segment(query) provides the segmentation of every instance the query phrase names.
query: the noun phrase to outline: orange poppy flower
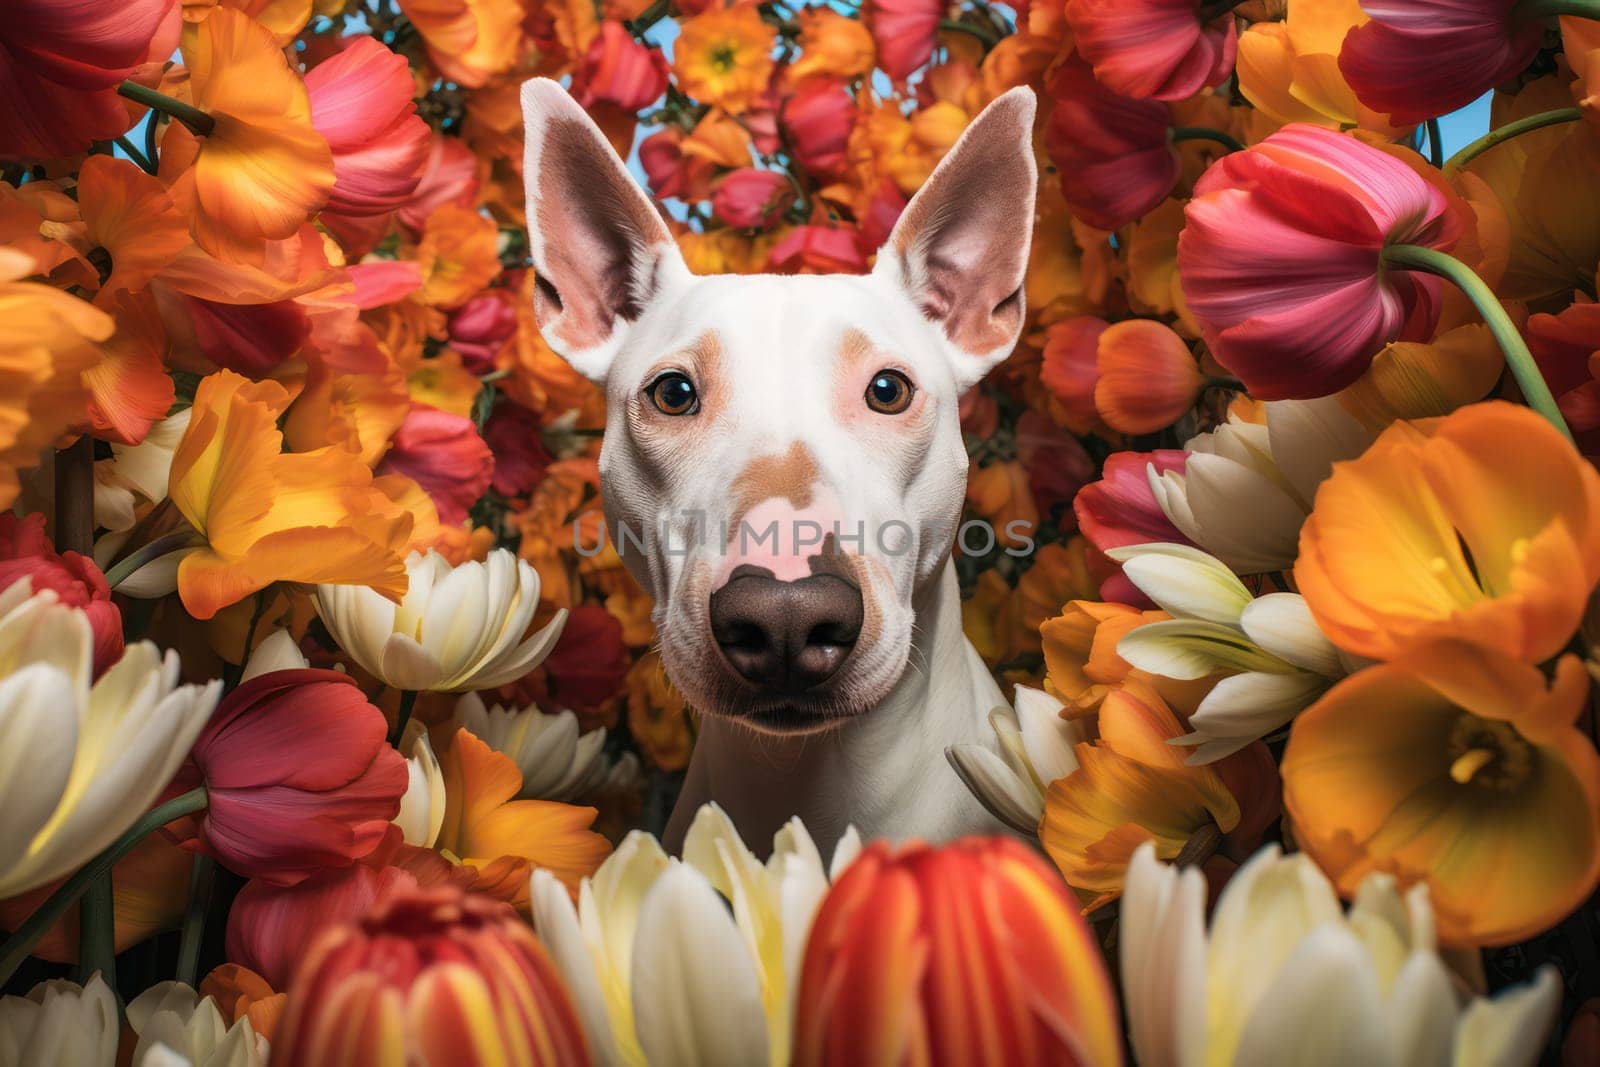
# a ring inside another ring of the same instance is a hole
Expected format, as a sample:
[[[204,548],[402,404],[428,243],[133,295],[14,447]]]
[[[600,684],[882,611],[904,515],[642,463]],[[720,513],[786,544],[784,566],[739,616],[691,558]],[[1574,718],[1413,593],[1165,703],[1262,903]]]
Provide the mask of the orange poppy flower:
[[[860,20],[844,16],[824,6],[805,8],[797,14],[799,57],[787,67],[787,76],[795,82],[817,75],[836,77],[848,80],[870,73],[874,65],[876,49],[870,32]]]
[[[494,220],[469,208],[447,204],[438,208],[428,218],[414,256],[423,270],[422,298],[431,306],[446,309],[459,307],[479,292],[500,273],[501,265],[498,256],[498,228]]]
[[[1296,838],[1349,898],[1369,871],[1387,871],[1405,885],[1426,881],[1443,942],[1455,945],[1505,944],[1525,939],[1554,925],[1586,899],[1600,880],[1600,758],[1590,740],[1573,725],[1587,703],[1589,679],[1577,656],[1563,656],[1550,683],[1538,668],[1463,641],[1446,641],[1351,675],[1296,719],[1282,765],[1284,797]]]
[[[120,292],[107,301],[104,294],[95,303],[114,314],[115,334],[101,346],[103,360],[83,374],[82,380],[90,395],[87,410],[89,430],[100,439],[132,446],[144,440],[153,425],[165,416],[175,400],[175,387],[164,360],[168,350],[167,336],[157,306],[149,294]]]
[[[772,55],[776,41],[776,29],[762,19],[754,6],[744,5],[699,14],[682,22],[680,35],[675,43],[674,66],[680,89],[697,100],[736,115],[747,110],[766,89],[775,64]]]
[[[575,895],[580,880],[592,873],[610,852],[609,841],[589,829],[597,813],[596,809],[548,801],[514,799],[522,785],[522,776],[513,760],[492,748],[465,729],[457,729],[439,762],[447,794],[444,818],[435,847],[468,864],[485,869],[501,857],[515,857],[527,865],[547,868]],[[528,906],[528,883],[523,871],[515,904]]]
[[[1095,894],[1090,909],[1119,896],[1129,859],[1140,843],[1153,840],[1158,858],[1174,860],[1193,836],[1211,826],[1225,835],[1240,825],[1241,814],[1238,802],[1214,767],[1185,765],[1185,751],[1168,743],[1185,730],[1154,690],[1132,681],[1106,695],[1099,712],[1100,740],[1076,745],[1078,769],[1049,785],[1039,832],[1041,843],[1072,887]]]
[[[78,175],[78,202],[89,242],[105,250],[110,260],[110,272],[101,285],[101,294],[141,290],[191,242],[185,221],[160,180],[129,162],[104,155],[87,156]]]
[[[186,609],[197,619],[210,619],[217,611],[277,581],[368,585],[397,600],[407,588],[403,554],[414,520],[376,486],[355,442],[348,440],[306,453],[284,454],[277,420],[291,401],[289,393],[275,381],[252,382],[235,373],[223,370],[204,379],[197,390],[190,425],[174,454],[168,495],[204,541],[180,562],[177,588]]]
[[[114,330],[113,318],[88,303],[50,286],[13,280],[31,275],[35,268],[31,258],[0,247],[0,320],[7,324],[0,336],[0,455],[0,507],[9,508],[20,490],[16,471],[37,465],[42,452],[67,430],[83,421],[87,399],[82,378],[103,359],[98,343],[106,340]]]
[[[289,65],[270,31],[238,11],[220,7],[202,22],[185,28],[182,49],[194,105],[213,119],[214,127],[194,145],[193,164],[171,185],[172,198],[189,217],[196,240],[213,254],[239,259],[254,258],[260,241],[289,237],[325,203],[335,181],[332,154],[325,139],[313,128],[309,96],[301,78]],[[174,123],[163,137],[163,157],[170,148],[185,155],[195,139],[187,127]]]
[[[1530,409],[1500,401],[1467,406],[1441,419],[1394,423],[1359,459],[1335,465],[1301,531],[1295,580],[1321,630],[1341,649],[1374,659],[1389,659],[1429,640],[1460,637],[1535,663],[1558,653],[1579,626],[1590,593],[1600,579],[1600,477],[1556,430]]]

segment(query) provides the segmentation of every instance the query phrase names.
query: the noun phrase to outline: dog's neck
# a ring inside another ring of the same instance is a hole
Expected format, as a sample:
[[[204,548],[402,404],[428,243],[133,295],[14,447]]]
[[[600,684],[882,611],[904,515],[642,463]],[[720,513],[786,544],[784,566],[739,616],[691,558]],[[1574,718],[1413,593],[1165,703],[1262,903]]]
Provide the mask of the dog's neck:
[[[906,671],[882,703],[833,731],[817,735],[786,737],[758,733],[737,721],[704,715],[682,793],[664,836],[668,847],[677,853],[696,810],[713,798],[729,813],[749,847],[765,855],[776,831],[792,816],[799,816],[826,858],[849,824],[865,838],[942,840],[970,832],[1002,832],[1003,828],[978,805],[948,765],[943,749],[955,743],[993,743],[987,713],[1005,701],[988,670],[963,634],[959,590],[952,561],[915,598],[917,622]]]

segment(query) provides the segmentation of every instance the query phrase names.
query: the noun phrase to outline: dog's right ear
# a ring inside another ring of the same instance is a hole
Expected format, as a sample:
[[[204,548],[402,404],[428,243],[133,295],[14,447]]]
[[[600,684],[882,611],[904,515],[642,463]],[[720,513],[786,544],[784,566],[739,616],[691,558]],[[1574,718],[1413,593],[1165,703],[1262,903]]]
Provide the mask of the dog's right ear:
[[[591,119],[556,81],[537,77],[522,84],[521,98],[525,127],[524,175],[529,243],[536,278],[535,315],[546,341],[583,375],[602,382],[631,325],[655,296],[689,274],[666,224]]]

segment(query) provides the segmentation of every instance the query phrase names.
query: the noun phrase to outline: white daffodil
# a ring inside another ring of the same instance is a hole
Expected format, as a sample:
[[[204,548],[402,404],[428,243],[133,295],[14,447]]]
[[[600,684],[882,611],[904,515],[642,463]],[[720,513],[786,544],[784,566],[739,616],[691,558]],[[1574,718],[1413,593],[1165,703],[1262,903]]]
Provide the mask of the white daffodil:
[[[160,502],[167,497],[171,467],[176,449],[189,426],[193,408],[185,408],[153,424],[143,441],[136,445],[110,444],[112,458],[97,461],[94,466],[94,512],[96,525],[118,535],[129,530],[137,523],[139,506]]]
[[[1156,501],[1175,527],[1238,573],[1251,574],[1288,569],[1297,556],[1299,530],[1310,510],[1317,486],[1330,475],[1332,462],[1359,457],[1374,437],[1334,399],[1276,401],[1265,404],[1266,425],[1249,422],[1234,416],[1216,429],[1191,439],[1183,445],[1189,456],[1182,471],[1157,472],[1153,466],[1146,469]]]
[[[408,784],[398,813],[393,821],[401,830],[406,844],[424,848],[432,848],[442,828],[446,809],[446,790],[441,768],[431,746],[426,729],[420,722],[413,721],[408,727],[402,752],[410,752],[407,760]]]
[[[535,569],[505,549],[494,549],[484,562],[468,561],[454,567],[435,552],[413,553],[406,559],[410,587],[399,605],[365,586],[319,585],[313,597],[316,609],[339,646],[371,674],[398,690],[448,692],[492,688],[518,680],[543,662],[560,635],[567,614],[564,609],[536,633],[525,634],[538,608],[540,583]]]
[[[115,997],[98,973],[84,986],[65,980],[51,980],[38,984],[25,996],[0,996],[0,1067],[113,1067],[116,1060],[120,1025]]]
[[[147,641],[128,645],[121,659],[91,685],[93,637],[84,613],[61,605],[50,592],[30,597],[26,579],[0,593],[0,787],[0,899],[58,880],[90,860],[142,816],[179,767],[218,701],[222,683],[179,686],[179,658]]]
[[[1047,692],[1024,686],[1015,687],[1014,707],[999,705],[987,717],[1000,745],[998,753],[984,745],[959,745],[947,747],[945,755],[970,791],[994,816],[1021,833],[1034,834],[1043,815],[1045,792],[1053,781],[1068,776],[1079,767],[1074,746],[1095,736],[1090,718],[1068,719],[1061,717],[1062,702]]]
[[[132,1067],[266,1067],[269,1051],[267,1040],[255,1032],[249,1018],[242,1016],[229,1028],[211,996],[201,997],[192,987],[171,980],[151,987],[127,1005],[128,1022],[138,1038],[132,1058]]]
[[[1286,724],[1349,671],[1338,650],[1323,636],[1299,594],[1277,593],[1255,598],[1224,562],[1198,549],[1178,544],[1153,543],[1113,549],[1107,554],[1122,563],[1124,574],[1173,619],[1136,627],[1117,643],[1118,655],[1140,670],[1174,679],[1193,680],[1223,674],[1189,719],[1191,732],[1173,743],[1196,746],[1188,762],[1205,764],[1223,758]]]
[[[1218,898],[1208,935],[1205,922],[1206,883],[1200,871],[1161,864],[1147,842],[1132,856],[1121,903],[1121,970],[1131,1046],[1142,1067],[1290,1063],[1395,1067],[1493,1064],[1503,1067],[1534,1063],[1560,1002],[1560,984],[1552,967],[1543,968],[1528,986],[1463,1003],[1436,951],[1433,915],[1425,884],[1419,882],[1402,896],[1390,875],[1368,874],[1347,914],[1327,879],[1304,853],[1283,857],[1274,845],[1262,850],[1235,873]]]
[[[811,920],[830,882],[861,848],[853,828],[840,840],[829,872],[800,821],[792,819],[775,837],[772,857],[764,864],[752,855],[721,808],[709,803],[699,810],[685,841],[683,861],[668,858],[654,837],[636,830],[580,887],[578,907],[548,870],[533,872],[532,905],[536,928],[568,982],[597,1063],[659,1067],[786,1064],[791,1046],[792,1006],[800,961]]]
[[[514,761],[524,776],[518,797],[556,801],[574,801],[595,795],[626,791],[640,774],[637,757],[629,752],[614,764],[602,752],[607,732],[601,728],[582,734],[576,714],[567,710],[548,715],[534,705],[518,710],[497,705],[489,709],[477,693],[467,693],[458,699],[453,722]]]

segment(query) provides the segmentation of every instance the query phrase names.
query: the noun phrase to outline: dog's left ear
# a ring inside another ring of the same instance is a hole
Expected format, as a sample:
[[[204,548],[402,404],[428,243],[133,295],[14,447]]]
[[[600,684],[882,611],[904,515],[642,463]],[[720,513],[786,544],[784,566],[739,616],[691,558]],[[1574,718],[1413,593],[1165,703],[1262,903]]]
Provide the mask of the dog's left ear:
[[[1009,354],[1021,332],[1024,316],[1023,286],[1033,225],[1037,175],[1031,141],[1036,102],[1032,90],[1019,86],[998,97],[974,120],[906,208],[878,256],[875,273],[894,274],[926,316],[940,325],[954,350],[956,378],[963,391]]]
[[[546,341],[578,371],[593,380],[602,382],[632,323],[638,319],[649,302],[689,273],[664,220],[589,116],[556,81],[538,77],[522,84],[521,99],[525,126],[524,180],[530,252],[536,274],[535,315]]]

